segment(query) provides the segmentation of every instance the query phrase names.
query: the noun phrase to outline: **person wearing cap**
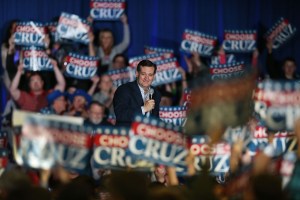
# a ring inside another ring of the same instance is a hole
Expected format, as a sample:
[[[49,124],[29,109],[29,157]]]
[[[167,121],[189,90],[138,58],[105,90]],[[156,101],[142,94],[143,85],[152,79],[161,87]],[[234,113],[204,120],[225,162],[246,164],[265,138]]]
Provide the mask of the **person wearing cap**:
[[[29,92],[23,91],[18,88],[23,71],[24,66],[22,62],[18,65],[18,70],[12,82],[10,89],[10,93],[12,97],[16,102],[20,109],[33,112],[39,112],[40,110],[48,105],[47,99],[47,95],[53,90],[44,90],[44,81],[42,77],[39,73],[35,72],[31,73],[28,84],[29,88]],[[54,90],[57,90],[64,91],[65,87],[65,80],[63,76],[58,67],[57,62],[53,59],[51,59],[51,64],[53,65],[53,69],[56,79],[57,83],[54,88]]]
[[[88,117],[87,108],[92,99],[92,98],[88,93],[81,89],[77,89],[74,93],[69,95],[69,97],[71,104],[69,110],[66,114],[66,115],[73,116],[84,117],[84,118]]]
[[[42,114],[53,114],[62,115],[66,109],[67,103],[65,98],[66,94],[65,93],[60,91],[61,90],[55,90],[52,92],[47,96],[48,106],[41,109],[40,112]]]

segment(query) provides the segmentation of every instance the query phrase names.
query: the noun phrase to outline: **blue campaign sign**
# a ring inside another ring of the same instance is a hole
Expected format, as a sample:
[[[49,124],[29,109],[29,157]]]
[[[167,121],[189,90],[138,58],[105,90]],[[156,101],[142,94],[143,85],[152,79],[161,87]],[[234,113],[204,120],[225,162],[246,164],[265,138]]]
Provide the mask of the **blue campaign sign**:
[[[89,23],[85,20],[81,19],[80,17],[76,15],[63,12],[60,17],[59,20],[56,30],[58,34],[58,37],[61,38],[68,39],[77,42],[85,44],[88,44],[89,42],[88,32],[89,32],[91,28]]]
[[[53,66],[50,59],[48,55],[43,48],[37,47],[31,46],[33,47],[28,47],[22,48],[23,52],[23,62],[24,68],[25,70],[34,71],[51,71],[53,70]]]
[[[274,148],[274,155],[275,157],[283,154],[288,152],[295,151],[297,146],[297,140],[295,136],[292,132],[278,132],[274,133],[274,138],[272,144]],[[262,126],[257,126],[254,133],[253,134],[251,140],[250,139],[247,145],[247,148],[252,156],[257,154],[257,152],[262,150],[269,145],[268,135],[266,131],[266,128]]]
[[[158,119],[154,118],[146,118],[142,116],[137,116],[132,124],[131,129],[130,137],[129,148],[132,154],[138,157],[152,162],[158,164],[169,166],[186,166],[185,159],[188,153],[187,146],[187,139],[182,133],[180,127],[173,126],[172,124],[168,124]]]
[[[181,41],[180,50],[184,52],[190,53],[197,52],[201,55],[204,56],[211,56],[213,52],[213,50],[216,45],[217,41],[217,37],[208,35],[200,32],[187,29],[186,29],[183,34],[183,40]]]
[[[45,31],[45,26],[41,23],[30,21],[28,22],[21,22],[17,23],[14,35],[14,41],[16,45],[21,46],[34,46],[45,47],[44,39],[45,37],[46,29]]]
[[[119,20],[122,15],[124,14],[126,6],[126,1],[124,0],[91,0],[90,3],[90,15],[93,19],[98,20]]]
[[[170,59],[166,59],[155,61],[154,61],[157,66],[157,69],[156,73],[155,78],[152,84],[153,86],[164,85],[162,84],[172,83],[182,79],[182,75],[179,69],[179,65],[176,58],[168,58]]]
[[[264,126],[270,131],[294,131],[294,123],[296,119],[300,117],[300,83],[297,81],[279,81],[265,80],[267,81],[260,82],[255,90],[254,97],[254,110],[257,118],[263,126]]]
[[[94,145],[93,149],[94,149],[92,157],[92,170],[103,169],[124,169],[133,168],[139,170],[148,171],[152,171],[153,165],[152,163],[139,159],[133,155],[131,153],[129,149],[129,128],[115,127],[102,127],[97,128],[94,137]]]
[[[161,53],[158,53],[154,54],[149,54],[137,56],[129,58],[129,66],[135,68],[136,68],[139,62],[146,59],[151,61],[154,62],[159,61],[163,59],[164,59],[163,54]]]
[[[230,144],[224,141],[211,145],[209,144],[210,140],[209,135],[195,135],[190,138],[189,150],[194,156],[194,162],[193,164],[196,171],[201,172],[205,170],[213,176],[215,176],[218,182],[225,182],[225,174],[229,172],[230,166],[230,154],[231,149]],[[178,176],[185,176],[189,175],[187,167],[177,167],[176,170]]]
[[[256,48],[256,43],[257,35],[255,30],[225,30],[224,33],[224,38],[222,46],[225,51],[228,52],[233,52],[242,53],[253,52]]]
[[[134,80],[135,78],[135,69],[133,69],[130,67],[125,67],[127,68],[113,70],[109,70],[107,73],[111,78],[115,87],[117,87],[123,84]]]
[[[281,18],[267,31],[266,36],[266,37],[268,41],[272,41],[272,48],[275,49],[279,48],[281,46],[289,40],[294,36],[297,30],[296,27],[292,26],[290,22],[287,19]]]
[[[160,108],[159,115],[161,120],[167,123],[170,123],[176,126],[180,126],[184,127],[187,119],[187,106],[160,106]]]
[[[27,118],[27,122],[22,127],[22,132],[20,136],[15,157],[17,163],[21,165],[33,168],[50,169],[55,166],[58,165],[62,166],[67,169],[79,173],[86,173],[90,158],[91,151],[92,137],[88,133],[92,131],[80,125],[64,122],[60,122],[43,118],[39,115],[35,116],[31,116]]]
[[[243,62],[235,62],[227,64],[210,65],[210,69],[211,79],[214,80],[224,80],[228,79],[241,77],[246,74],[245,67]]]
[[[82,55],[74,53],[69,53],[67,57],[66,55],[65,64],[66,66],[65,75],[71,77],[79,79],[89,79],[96,75],[98,67],[99,58],[94,56],[90,56]]]
[[[206,136],[201,136],[197,135],[199,136],[192,136],[191,139],[190,151],[195,155],[195,160],[194,165],[196,170],[201,172],[204,166],[208,166],[208,170],[211,174],[216,175],[218,175],[226,173],[229,171],[229,166],[231,151],[231,147],[229,143],[225,142],[220,142],[213,145],[209,145],[208,140],[209,142],[209,138]]]

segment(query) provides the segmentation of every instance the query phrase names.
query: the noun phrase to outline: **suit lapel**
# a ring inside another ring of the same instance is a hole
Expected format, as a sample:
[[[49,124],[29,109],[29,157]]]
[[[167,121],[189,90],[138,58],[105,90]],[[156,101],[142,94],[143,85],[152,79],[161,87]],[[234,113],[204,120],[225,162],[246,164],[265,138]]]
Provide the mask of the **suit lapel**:
[[[140,104],[141,106],[145,104],[144,103],[141,92],[137,83],[137,81],[135,81],[132,88],[134,92],[135,95],[134,96],[135,99],[139,106]]]

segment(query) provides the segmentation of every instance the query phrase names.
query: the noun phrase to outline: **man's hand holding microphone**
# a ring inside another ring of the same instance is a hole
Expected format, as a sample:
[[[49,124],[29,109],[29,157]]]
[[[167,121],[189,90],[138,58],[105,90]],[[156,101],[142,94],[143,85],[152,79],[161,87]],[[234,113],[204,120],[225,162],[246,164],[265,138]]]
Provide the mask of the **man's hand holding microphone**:
[[[154,92],[153,88],[150,88],[149,93],[149,99],[145,101],[144,106],[144,108],[145,112],[149,112],[152,113],[150,112],[154,109],[155,105],[155,102],[153,98],[153,94]]]

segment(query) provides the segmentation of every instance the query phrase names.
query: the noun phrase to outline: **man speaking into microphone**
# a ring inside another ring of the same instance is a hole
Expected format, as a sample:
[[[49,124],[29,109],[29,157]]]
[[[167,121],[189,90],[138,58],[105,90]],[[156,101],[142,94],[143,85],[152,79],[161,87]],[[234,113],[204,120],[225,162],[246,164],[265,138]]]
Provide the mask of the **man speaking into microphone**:
[[[134,119],[135,115],[139,114],[141,115],[159,117],[159,106],[161,98],[161,95],[158,90],[151,86],[154,79],[157,67],[154,63],[148,60],[141,60],[137,66],[136,73],[136,80],[132,82],[129,82],[118,87],[114,95],[113,102],[114,110],[116,117],[116,126],[130,126]]]

